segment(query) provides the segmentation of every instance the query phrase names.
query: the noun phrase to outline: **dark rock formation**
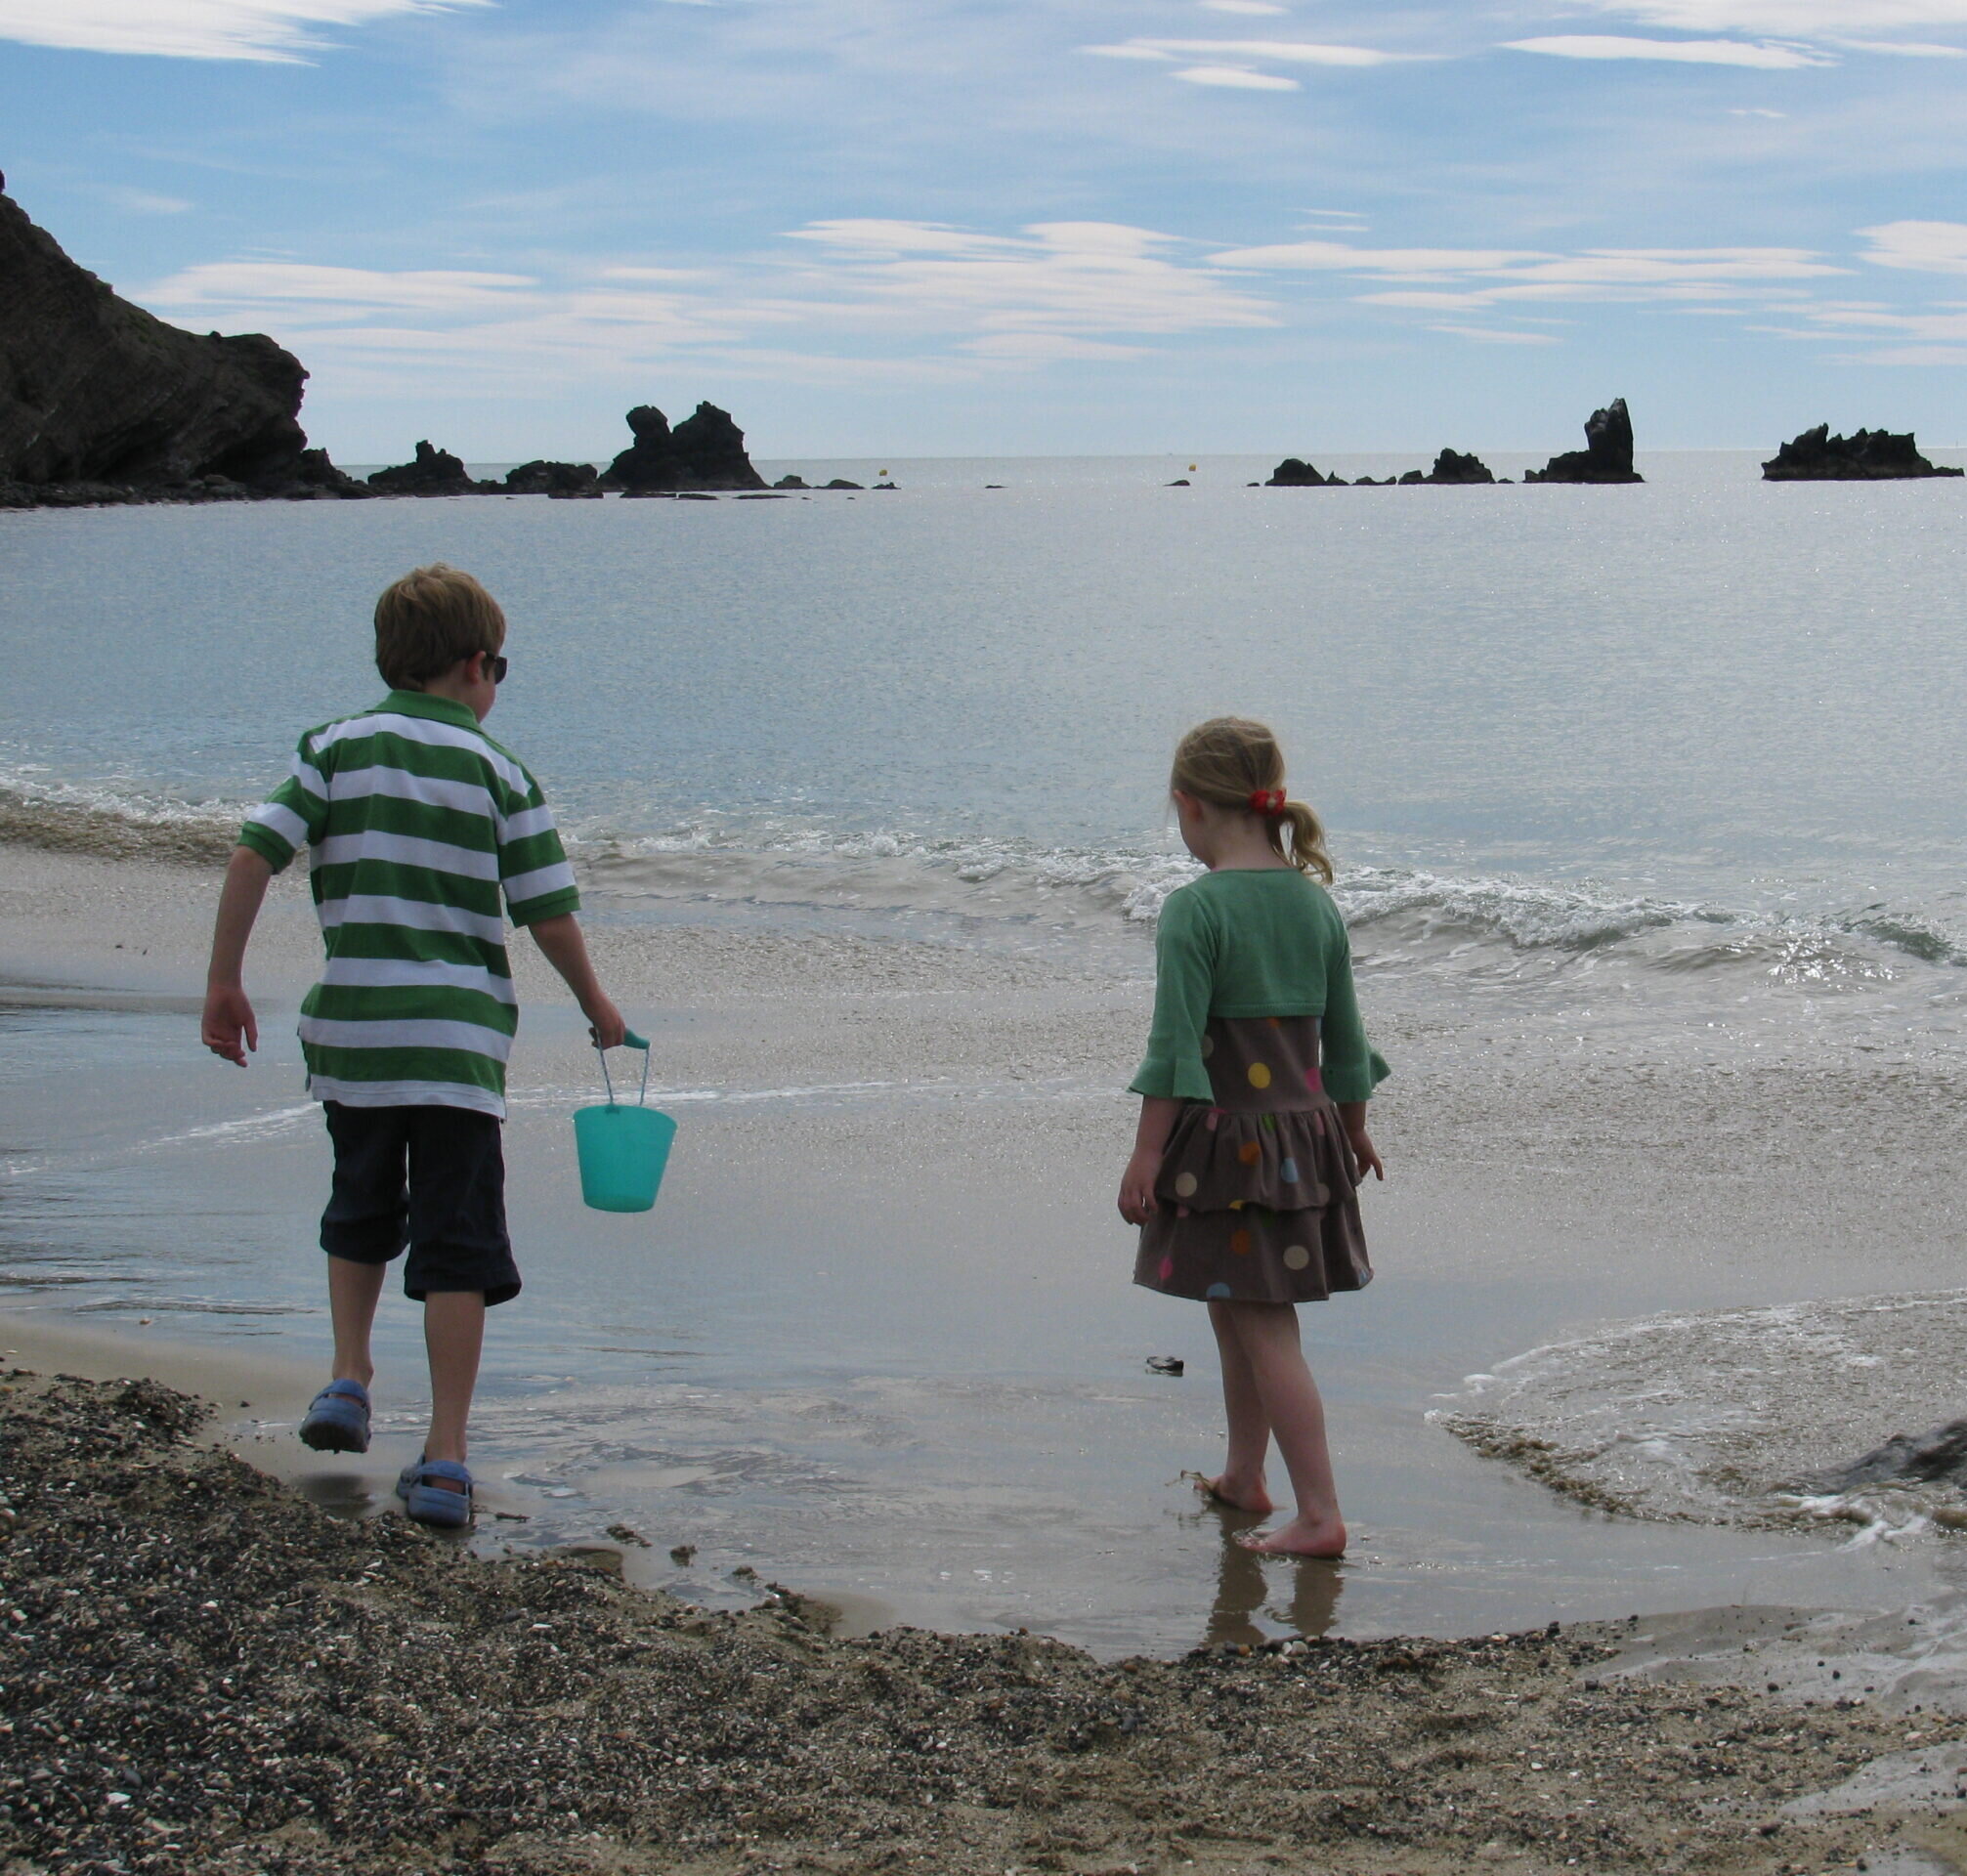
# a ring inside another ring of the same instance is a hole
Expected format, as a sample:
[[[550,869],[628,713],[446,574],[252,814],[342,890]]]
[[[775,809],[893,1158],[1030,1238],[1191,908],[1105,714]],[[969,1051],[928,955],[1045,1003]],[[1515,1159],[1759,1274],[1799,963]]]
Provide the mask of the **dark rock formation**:
[[[627,490],[668,491],[765,489],[765,483],[753,467],[745,448],[744,434],[726,411],[706,403],[672,431],[663,413],[653,406],[637,406],[626,414],[635,443],[616,457],[602,480],[603,487]]]
[[[1917,1437],[1897,1433],[1878,1447],[1844,1466],[1824,1471],[1809,1482],[1811,1490],[1836,1494],[1877,1484],[1905,1481],[1928,1482],[1951,1480],[1967,1486],[1967,1420],[1956,1420],[1938,1427]]]
[[[1472,454],[1466,454],[1444,448],[1438,454],[1432,471],[1423,480],[1432,485],[1463,486],[1493,485],[1497,479],[1484,463]]]
[[[1427,481],[1426,475],[1419,468],[1402,473],[1397,479],[1397,483],[1402,486],[1417,486]]]
[[[845,479],[835,478],[824,485],[825,490],[862,491],[865,486]]]
[[[1177,478],[1164,486],[1171,488],[1187,488],[1192,486],[1188,478]]]
[[[1850,436],[1829,436],[1827,423],[1806,432],[1780,447],[1775,457],[1762,464],[1764,481],[1883,480],[1963,476],[1963,469],[1936,466],[1918,452],[1913,433],[1899,434],[1861,429]]]
[[[72,261],[14,201],[0,193],[0,504],[14,506],[163,499],[200,500],[358,492],[320,451],[309,451],[297,415],[307,375],[299,361],[263,335],[227,337],[187,333],[118,297],[109,286]]]
[[[503,482],[504,492],[518,494],[578,494],[592,490],[597,494],[598,470],[591,464],[561,462],[535,459],[509,470]]]
[[[1645,480],[1633,469],[1634,438],[1626,404],[1622,398],[1594,412],[1585,427],[1587,449],[1553,456],[1544,470],[1526,472],[1525,483],[1632,484]]]
[[[1340,479],[1324,476],[1305,460],[1290,457],[1280,462],[1264,487],[1310,487],[1345,486]]]
[[[369,486],[381,493],[416,496],[449,496],[499,491],[499,484],[472,480],[460,459],[452,453],[435,448],[427,441],[418,441],[411,462],[375,471],[367,479]]]
[[[771,486],[776,490],[806,490],[809,486],[801,477],[795,474],[789,474]]]
[[[896,491],[899,486],[891,480],[879,482],[873,487],[876,491]]]

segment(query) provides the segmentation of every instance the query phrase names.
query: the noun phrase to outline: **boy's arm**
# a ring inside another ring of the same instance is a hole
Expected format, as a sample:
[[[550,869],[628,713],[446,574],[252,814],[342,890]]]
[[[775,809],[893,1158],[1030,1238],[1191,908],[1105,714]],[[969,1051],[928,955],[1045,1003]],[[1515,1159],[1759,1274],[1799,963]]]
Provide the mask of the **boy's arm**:
[[[532,922],[528,928],[543,956],[565,981],[590,1024],[590,1032],[597,1046],[607,1048],[620,1045],[625,1036],[625,1024],[615,1004],[602,991],[592,965],[577,917],[571,912]]]
[[[243,960],[249,939],[275,869],[256,849],[242,844],[235,848],[226,875],[215,924],[200,1040],[212,1052],[244,1068],[247,1050],[257,1050],[257,1026],[253,1010],[242,985]]]

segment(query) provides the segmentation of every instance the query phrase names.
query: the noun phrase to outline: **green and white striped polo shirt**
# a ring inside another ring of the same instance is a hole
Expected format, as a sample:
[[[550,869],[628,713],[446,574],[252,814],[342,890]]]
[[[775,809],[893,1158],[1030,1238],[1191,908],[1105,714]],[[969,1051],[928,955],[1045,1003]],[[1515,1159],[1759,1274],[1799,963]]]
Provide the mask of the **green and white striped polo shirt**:
[[[243,826],[238,839],[280,872],[304,843],[312,847],[311,883],[327,950],[324,974],[303,1002],[299,1029],[314,1097],[359,1106],[448,1105],[504,1115],[505,1065],[518,1020],[500,903],[520,926],[577,910],[579,894],[537,781],[460,704],[415,692],[393,691],[375,709],[311,730],[301,740],[288,777]]]

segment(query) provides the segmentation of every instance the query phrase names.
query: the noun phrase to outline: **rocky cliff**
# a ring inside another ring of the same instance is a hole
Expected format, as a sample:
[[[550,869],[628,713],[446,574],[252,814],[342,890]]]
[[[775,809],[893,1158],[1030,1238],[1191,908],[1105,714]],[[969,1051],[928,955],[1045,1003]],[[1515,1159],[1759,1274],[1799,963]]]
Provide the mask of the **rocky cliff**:
[[[1961,477],[1963,469],[1935,466],[1917,450],[1914,434],[1861,429],[1850,436],[1829,436],[1827,423],[1806,432],[1780,447],[1775,457],[1762,464],[1765,481],[1869,480]]]
[[[726,490],[763,490],[767,485],[751,464],[745,448],[744,435],[727,411],[702,402],[692,416],[671,429],[664,414],[654,406],[637,406],[626,414],[635,442],[616,457],[601,481],[604,488],[635,492]]]
[[[1585,425],[1587,448],[1582,451],[1566,452],[1553,457],[1544,470],[1526,472],[1525,483],[1633,484],[1645,481],[1634,469],[1634,435],[1625,401],[1620,397],[1605,407],[1595,411]]]
[[[117,296],[109,286],[78,265],[10,198],[0,192],[0,502],[18,505],[71,501],[335,494],[357,490],[318,450],[311,452],[297,417],[307,374],[298,360],[265,336],[194,335],[170,325]]]

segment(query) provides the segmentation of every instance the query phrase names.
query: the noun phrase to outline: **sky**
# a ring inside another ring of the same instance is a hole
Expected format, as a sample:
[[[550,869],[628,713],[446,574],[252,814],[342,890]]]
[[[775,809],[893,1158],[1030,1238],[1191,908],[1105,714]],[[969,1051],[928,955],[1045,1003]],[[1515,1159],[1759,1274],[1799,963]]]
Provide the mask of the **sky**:
[[[646,401],[678,418],[705,398],[735,412],[759,458],[1126,453],[1557,450],[1580,446],[1584,417],[1615,395],[1630,401],[1641,448],[1773,448],[1813,423],[1913,429],[1932,447],[1967,441],[1967,0],[0,0],[0,161],[10,194],[80,262],[159,316],[194,330],[269,331],[312,371],[302,422],[344,463],[400,461],[423,436],[475,461],[604,457],[626,443],[624,409]]]

